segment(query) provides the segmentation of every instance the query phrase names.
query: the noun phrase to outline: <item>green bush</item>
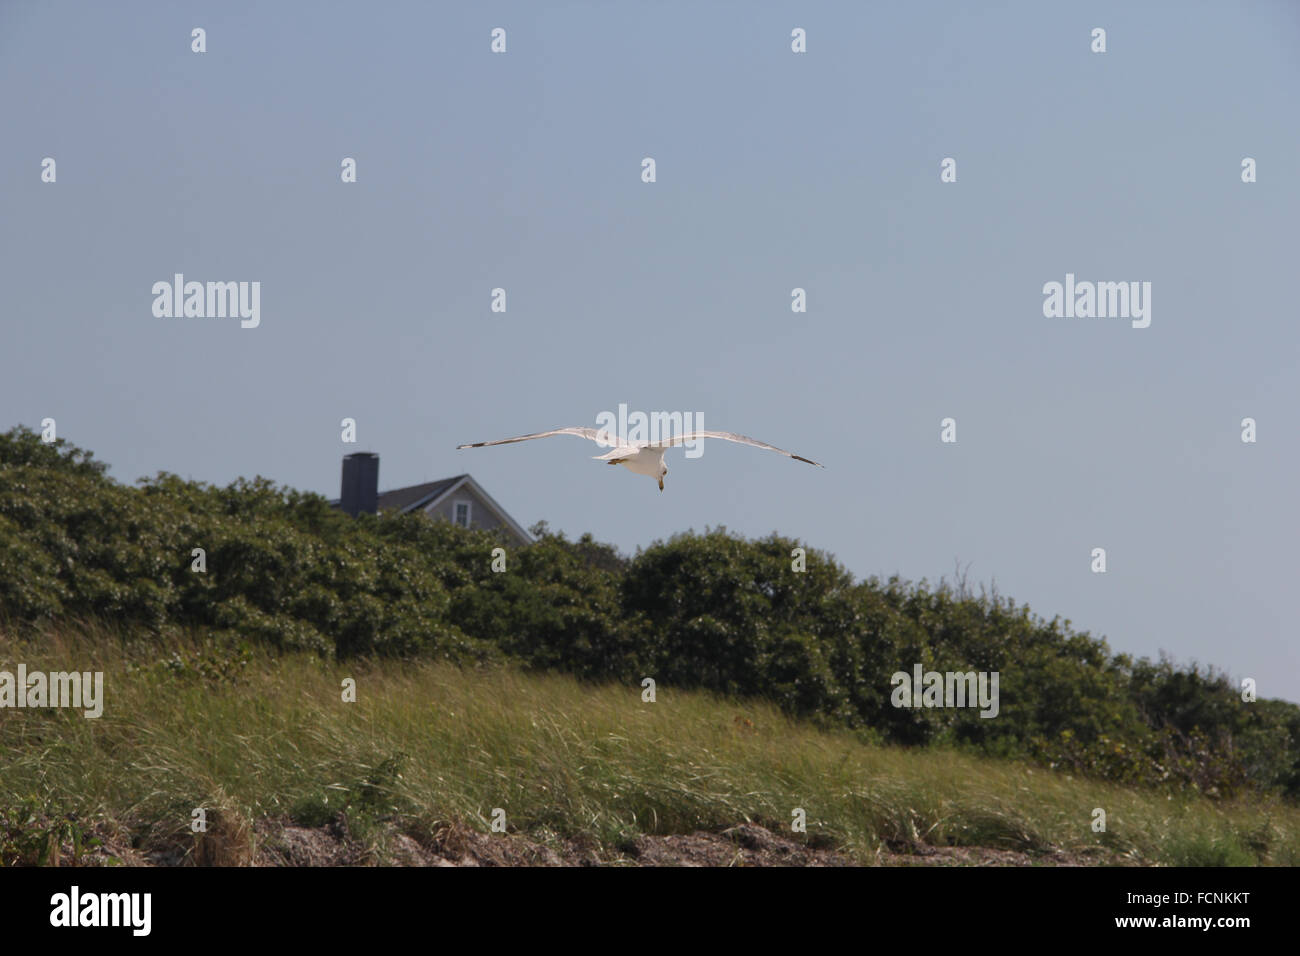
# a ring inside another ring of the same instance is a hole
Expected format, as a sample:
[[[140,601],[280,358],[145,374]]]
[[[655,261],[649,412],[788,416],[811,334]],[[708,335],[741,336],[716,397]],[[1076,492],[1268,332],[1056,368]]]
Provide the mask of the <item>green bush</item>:
[[[19,427],[0,435],[0,619],[34,630],[59,619],[104,619],[148,637],[176,628],[198,628],[226,646],[243,642],[337,657],[434,657],[470,666],[499,661],[636,686],[649,675],[662,685],[709,689],[726,695],[770,698],[788,713],[903,745],[943,744],[1011,756],[1124,782],[1226,796],[1251,788],[1300,798],[1300,707],[1280,700],[1243,704],[1227,676],[1210,671],[1112,654],[1104,642],[993,593],[972,594],[965,586],[854,579],[833,557],[778,534],[751,541],[719,529],[678,535],[627,558],[586,535],[574,542],[539,525],[535,544],[515,548],[498,536],[415,515],[345,516],[322,498],[253,478],[219,488],[162,473],[131,488],[115,483],[89,453]],[[894,708],[890,676],[919,664],[926,670],[1000,672],[1000,712],[996,720],[980,718],[977,708]],[[493,549],[506,547],[507,573],[492,571]],[[206,573],[192,570],[195,548],[205,551]],[[805,570],[791,568],[796,548],[804,549]]]

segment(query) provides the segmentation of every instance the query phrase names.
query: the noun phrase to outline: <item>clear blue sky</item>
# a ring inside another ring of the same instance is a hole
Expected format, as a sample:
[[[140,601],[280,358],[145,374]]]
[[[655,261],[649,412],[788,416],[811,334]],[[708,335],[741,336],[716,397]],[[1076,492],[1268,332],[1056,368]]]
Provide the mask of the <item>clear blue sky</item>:
[[[1298,355],[1295,222],[1300,221],[1300,4],[1288,3],[461,3],[0,3],[0,429],[56,418],[60,436],[94,451],[124,483],[163,470],[218,484],[256,474],[335,497],[343,453],[378,451],[384,489],[470,471],[520,522],[593,535],[629,552],[675,532],[721,525],[754,537],[776,530],[832,552],[856,574],[939,578],[961,561],[975,578],[1134,654],[1195,659],[1259,681],[1261,695],[1300,699],[1296,624]],[[571,424],[588,425],[623,401],[633,409],[702,412],[706,427],[740,431],[826,463],[824,472],[755,449],[712,443],[698,461],[672,453],[667,488],[588,459],[602,450],[573,437],[458,453],[454,445]],[[261,281],[261,321],[154,318],[151,286],[179,272],[199,281]],[[1042,286],[1065,278],[1152,282],[1152,321],[1044,318]],[[358,420],[359,444],[340,443],[341,418]],[[358,184],[340,183],[342,157],[358,160]],[[957,419],[957,444],[940,444],[940,419]],[[489,52],[491,28],[507,29],[507,54]],[[489,311],[491,288],[507,289],[508,313]],[[957,159],[958,182],[939,183],[942,158]],[[1107,548],[1108,573],[1090,572],[1092,548]],[[807,30],[808,53],[790,52],[791,28]],[[790,312],[792,288],[807,289],[808,313]],[[1245,416],[1258,420],[1258,443],[1239,441]],[[1240,161],[1257,159],[1258,183],[1241,183]],[[1107,29],[1107,53],[1090,52],[1092,28]],[[57,183],[40,182],[42,158],[57,160]],[[207,30],[207,53],[190,52],[194,26]],[[640,182],[645,156],[657,160],[657,183]]]

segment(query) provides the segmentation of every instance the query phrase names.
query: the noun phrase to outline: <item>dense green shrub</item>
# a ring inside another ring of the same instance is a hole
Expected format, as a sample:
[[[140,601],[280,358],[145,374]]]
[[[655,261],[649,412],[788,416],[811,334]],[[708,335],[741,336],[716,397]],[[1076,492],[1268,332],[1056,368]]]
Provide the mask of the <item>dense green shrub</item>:
[[[219,488],[162,473],[132,489],[113,482],[89,453],[17,427],[0,436],[0,616],[19,628],[70,618],[104,618],[147,637],[179,625],[283,649],[349,656],[433,656],[468,664],[502,660],[637,686],[646,675],[661,683],[771,699],[792,714],[908,746],[935,743],[1032,758],[1065,769],[1137,784],[1190,788],[1225,796],[1249,787],[1300,797],[1300,707],[1278,700],[1244,704],[1225,674],[1111,654],[1105,643],[999,596],[952,585],[854,579],[831,556],[778,535],[750,541],[720,529],[674,536],[627,558],[587,535],[574,542],[539,525],[537,543],[517,549],[489,532],[467,530],[420,515],[345,516],[322,498],[253,478]],[[977,708],[895,708],[890,677],[916,664],[927,671],[1000,672],[998,719],[981,719]],[[506,547],[506,574],[492,571],[493,548]],[[205,551],[206,573],[192,570],[195,548]],[[805,571],[792,571],[794,549],[804,548]]]

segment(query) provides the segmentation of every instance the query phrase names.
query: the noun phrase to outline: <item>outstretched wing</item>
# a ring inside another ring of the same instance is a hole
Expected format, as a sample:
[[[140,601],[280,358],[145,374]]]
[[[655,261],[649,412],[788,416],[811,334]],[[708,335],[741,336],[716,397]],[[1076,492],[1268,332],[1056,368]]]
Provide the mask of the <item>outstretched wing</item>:
[[[796,460],[804,462],[824,468],[821,464],[772,445],[738,434],[719,431],[695,431],[652,444],[645,447],[665,448],[681,444],[701,438],[715,438],[748,445],[776,452]]]
[[[574,435],[594,441],[611,445],[618,445],[619,441],[616,435],[604,429],[574,426],[498,440],[468,444],[457,445],[458,449],[498,445],[548,437],[556,435]]]

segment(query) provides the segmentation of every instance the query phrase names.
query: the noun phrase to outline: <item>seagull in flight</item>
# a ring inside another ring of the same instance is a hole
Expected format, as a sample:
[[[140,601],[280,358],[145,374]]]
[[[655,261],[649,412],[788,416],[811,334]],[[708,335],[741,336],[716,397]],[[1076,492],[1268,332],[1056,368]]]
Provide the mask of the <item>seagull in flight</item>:
[[[657,480],[660,491],[664,489],[664,477],[669,472],[664,463],[664,456],[668,448],[703,438],[715,438],[752,446],[776,452],[798,461],[824,468],[821,464],[772,445],[738,434],[721,431],[695,431],[654,443],[643,441],[626,441],[603,429],[574,426],[493,441],[458,445],[457,449],[474,448],[519,442],[558,435],[573,435],[615,447],[607,453],[593,458],[606,461],[611,465],[623,465],[634,473],[648,476]]]

